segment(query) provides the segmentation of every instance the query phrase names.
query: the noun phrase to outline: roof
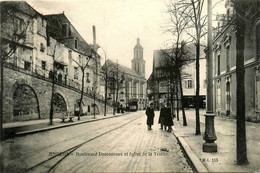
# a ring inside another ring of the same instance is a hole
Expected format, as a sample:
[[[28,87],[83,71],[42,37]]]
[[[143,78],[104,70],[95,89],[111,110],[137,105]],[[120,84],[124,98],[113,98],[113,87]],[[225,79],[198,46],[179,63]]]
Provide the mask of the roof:
[[[163,59],[165,56],[162,55],[166,54],[162,52],[167,52],[167,54],[171,52],[173,50],[169,49],[162,49],[160,50],[154,50],[153,57],[153,65],[154,67],[152,68],[164,67],[163,61],[165,64],[165,60],[164,62]],[[196,57],[196,48],[194,44],[189,44],[185,46],[187,51],[189,52],[189,56],[192,63],[193,59],[194,61]],[[203,57],[205,55],[203,49],[203,47],[201,47],[200,50],[200,57]]]
[[[46,18],[44,16],[37,11],[32,7],[25,1],[2,1],[0,2],[1,8],[1,12],[3,12],[3,9],[11,9],[16,12],[21,12],[25,14],[29,15],[33,17],[33,16],[38,15],[42,17],[42,18]]]
[[[51,36],[57,39],[68,47],[74,50],[75,48],[74,44],[75,38],[79,41],[78,46],[77,52],[78,51],[84,54],[87,50],[91,49],[91,47],[83,38],[65,15],[64,13],[59,13],[61,14],[52,14],[46,15],[44,16],[48,19],[48,23]],[[70,30],[71,31],[69,36],[65,37],[62,36],[62,24],[69,24]]]
[[[137,77],[141,79],[146,79],[144,77],[139,75],[136,71],[124,66],[117,63],[109,59],[108,58],[107,63],[110,63],[114,65],[115,66],[118,64],[120,70],[124,72],[124,73],[132,76]]]

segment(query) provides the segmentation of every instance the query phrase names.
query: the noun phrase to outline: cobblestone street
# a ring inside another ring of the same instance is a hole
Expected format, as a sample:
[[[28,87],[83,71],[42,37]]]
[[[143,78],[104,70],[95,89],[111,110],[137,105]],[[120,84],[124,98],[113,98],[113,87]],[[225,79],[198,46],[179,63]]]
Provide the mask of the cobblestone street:
[[[152,131],[147,131],[146,124],[146,114],[142,111],[104,120],[82,124],[73,126],[25,136],[7,140],[2,144],[5,151],[5,171],[26,171],[37,172],[41,171],[64,172],[168,172],[172,171],[177,172],[190,172],[192,171],[181,151],[174,134],[159,130],[159,125],[157,124],[159,112],[156,112],[155,120],[155,124]]]

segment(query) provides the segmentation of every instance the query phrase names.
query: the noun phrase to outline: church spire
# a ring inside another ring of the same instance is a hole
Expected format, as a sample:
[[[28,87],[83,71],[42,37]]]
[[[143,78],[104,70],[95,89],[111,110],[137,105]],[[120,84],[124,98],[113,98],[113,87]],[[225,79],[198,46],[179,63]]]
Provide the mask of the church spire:
[[[138,36],[137,41],[137,43],[134,48],[134,57],[132,61],[132,69],[136,71],[139,75],[144,76],[145,74],[145,62],[143,58],[143,48],[140,43],[140,39]]]

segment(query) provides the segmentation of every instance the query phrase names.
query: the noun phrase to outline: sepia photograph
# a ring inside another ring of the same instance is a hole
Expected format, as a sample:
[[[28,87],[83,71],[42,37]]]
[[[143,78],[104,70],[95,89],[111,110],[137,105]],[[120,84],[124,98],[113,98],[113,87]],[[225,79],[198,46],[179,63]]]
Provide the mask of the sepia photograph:
[[[260,173],[260,0],[74,0],[0,0],[0,46],[1,50],[0,59],[0,173],[33,172],[62,172],[66,173],[93,172],[148,172],[245,172]]]

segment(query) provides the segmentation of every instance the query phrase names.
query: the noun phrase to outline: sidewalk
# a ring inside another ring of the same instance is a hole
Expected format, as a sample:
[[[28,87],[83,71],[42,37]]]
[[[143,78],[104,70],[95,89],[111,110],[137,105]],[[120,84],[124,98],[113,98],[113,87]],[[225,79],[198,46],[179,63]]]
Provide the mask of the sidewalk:
[[[79,121],[76,119],[79,117],[74,117],[72,122],[68,122],[67,118],[64,122],[59,118],[54,118],[53,121],[53,125],[49,125],[50,120],[48,119],[35,120],[25,121],[18,122],[6,123],[3,124],[4,138],[5,139],[17,136],[21,136],[34,133],[61,128],[65,127],[84,123],[106,119],[120,116],[128,114],[127,112],[123,114],[118,114],[112,115],[114,114],[107,114],[106,116],[102,115],[104,114],[96,115],[94,119],[94,115],[82,116],[81,116]]]
[[[236,120],[220,117],[215,117],[215,128],[217,139],[215,142],[217,144],[218,150],[216,153],[206,153],[202,151],[202,146],[205,141],[203,139],[203,135],[205,131],[205,110],[200,110],[200,115],[201,135],[195,135],[195,111],[191,109],[186,110],[186,115],[188,126],[183,127],[182,122],[182,115],[180,112],[180,121],[174,120],[174,124],[173,131],[175,135],[193,164],[198,171],[199,172],[260,172],[260,124],[248,122],[246,122],[247,148],[247,154],[249,165],[242,166],[236,165]]]

